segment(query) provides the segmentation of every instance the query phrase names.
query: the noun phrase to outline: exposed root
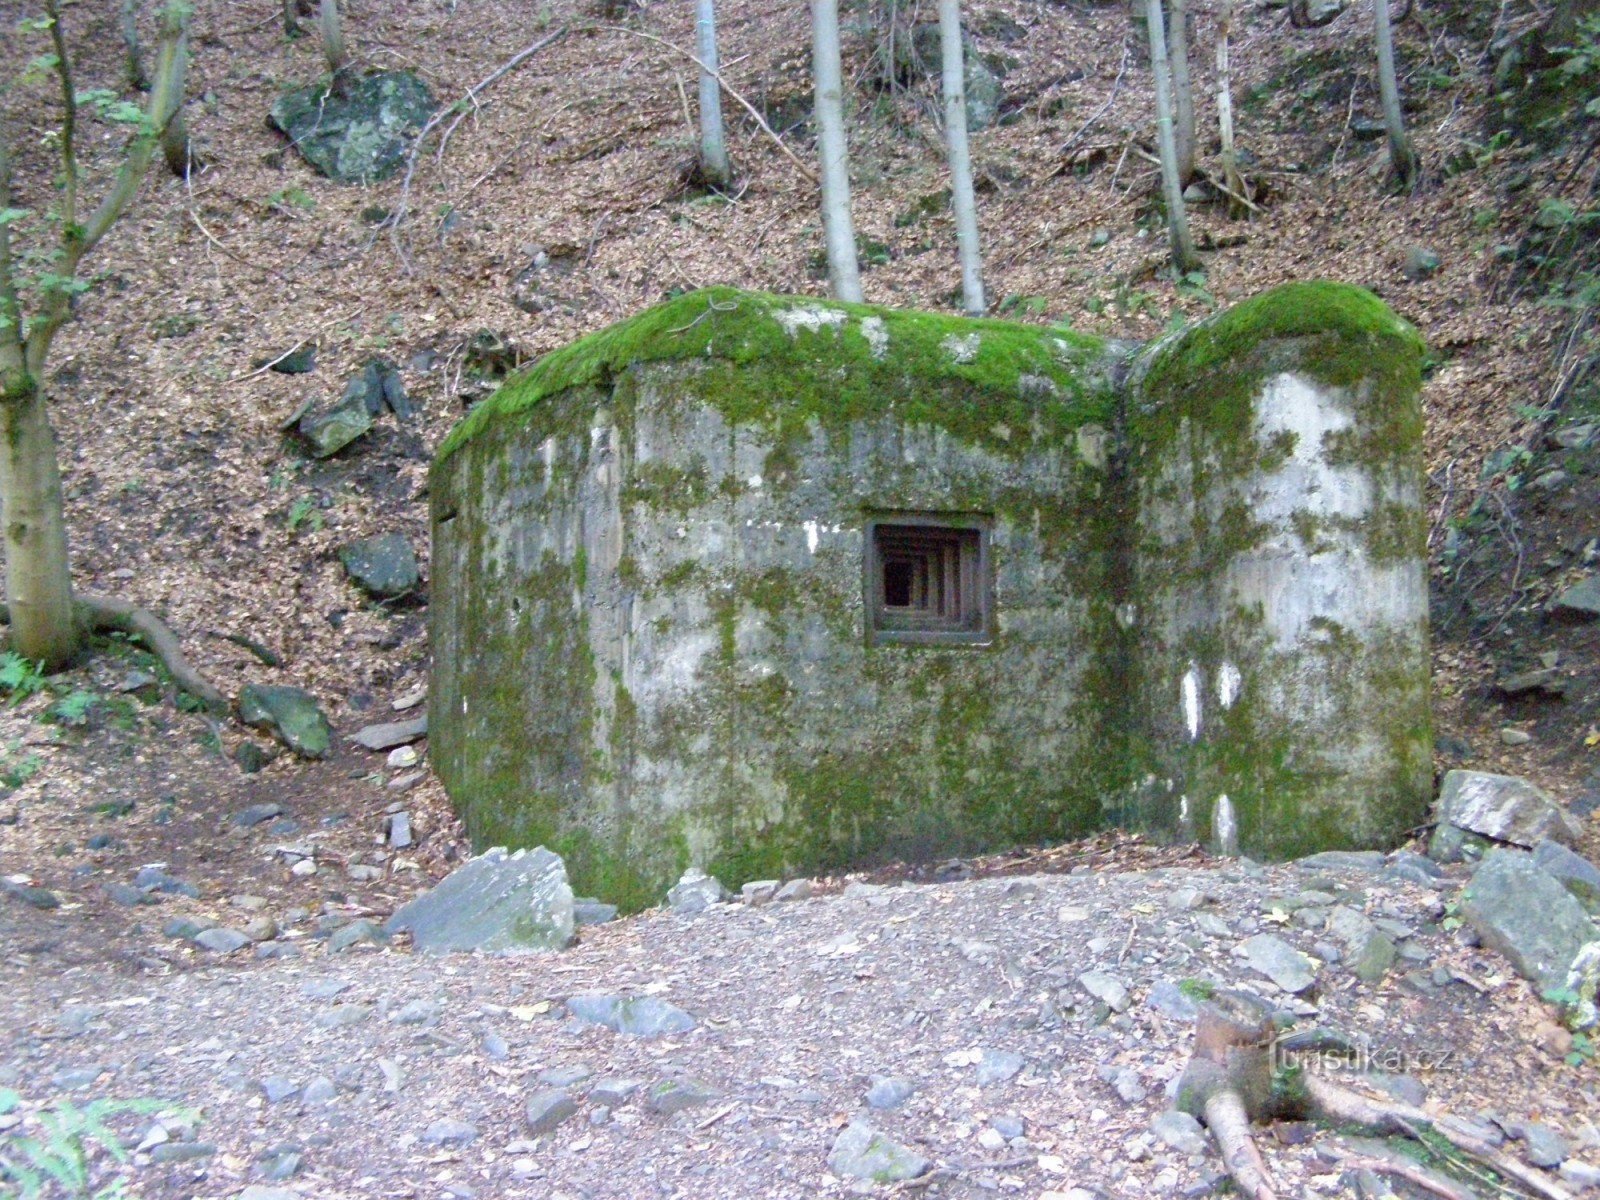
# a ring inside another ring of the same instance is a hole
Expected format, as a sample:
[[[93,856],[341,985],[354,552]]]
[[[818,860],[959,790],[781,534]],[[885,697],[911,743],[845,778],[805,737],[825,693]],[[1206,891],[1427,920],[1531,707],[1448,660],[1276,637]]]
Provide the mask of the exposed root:
[[[162,663],[180,688],[199,699],[211,713],[224,714],[229,711],[228,699],[187,660],[174,633],[159,618],[123,599],[112,597],[78,595],[74,601],[80,618],[89,630],[121,632],[139,638]]]
[[[1204,1105],[1204,1119],[1222,1151],[1225,1165],[1241,1194],[1253,1200],[1277,1200],[1277,1193],[1269,1175],[1264,1159],[1251,1133],[1251,1118],[1238,1092],[1230,1089],[1214,1091]]]
[[[1225,1164],[1241,1194],[1253,1200],[1277,1200],[1277,1192],[1251,1131],[1252,1119],[1263,1114],[1270,1103],[1271,1077],[1270,1051],[1274,1030],[1270,1013],[1256,998],[1233,992],[1220,992],[1198,1007],[1194,1051],[1179,1083],[1178,1106],[1204,1120],[1221,1148]]]

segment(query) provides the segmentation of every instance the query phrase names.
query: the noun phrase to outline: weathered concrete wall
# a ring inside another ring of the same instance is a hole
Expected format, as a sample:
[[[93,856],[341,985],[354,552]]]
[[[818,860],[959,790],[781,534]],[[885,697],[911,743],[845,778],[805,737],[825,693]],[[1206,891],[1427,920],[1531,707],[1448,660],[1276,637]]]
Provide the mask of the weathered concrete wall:
[[[442,447],[435,471],[433,762],[479,843],[547,844],[566,856],[577,888],[634,906],[655,902],[683,866],[701,865],[730,881],[908,857],[923,859],[1073,836],[1119,821],[1267,854],[1312,845],[1374,844],[1409,822],[1426,797],[1426,670],[1416,438],[1416,340],[1375,300],[1350,288],[1276,292],[1142,356],[1126,414],[1116,380],[1126,363],[1099,341],[1052,330],[719,290],[687,296],[550,356],[475,412]],[[996,631],[984,646],[868,645],[862,568],[868,520],[904,511],[985,520],[995,568]]]
[[[1123,612],[1138,649],[1132,689],[1139,740],[1148,749],[1150,774],[1139,781],[1124,820],[1226,850],[1280,858],[1326,848],[1390,846],[1423,818],[1432,782],[1419,381],[1421,346],[1414,333],[1368,293],[1323,283],[1279,288],[1147,350],[1136,367],[1128,418],[1130,496],[1133,506],[1129,607]]]

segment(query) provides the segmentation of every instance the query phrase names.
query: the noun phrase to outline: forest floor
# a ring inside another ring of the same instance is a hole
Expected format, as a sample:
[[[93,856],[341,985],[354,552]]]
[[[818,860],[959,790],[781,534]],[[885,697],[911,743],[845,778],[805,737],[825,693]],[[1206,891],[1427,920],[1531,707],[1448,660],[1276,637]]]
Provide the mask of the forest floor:
[[[42,1098],[60,1070],[92,1064],[108,1093],[164,1095],[202,1107],[216,1158],[138,1176],[148,1196],[233,1195],[277,1140],[307,1145],[307,1173],[284,1184],[310,1195],[730,1195],[828,1194],[826,1147],[870,1074],[924,1075],[925,1090],[885,1127],[950,1169],[930,1194],[1098,1187],[1179,1194],[1217,1166],[1167,1151],[1132,1151],[1182,1055],[1181,1025],[1144,1003],[1157,981],[1245,971],[1226,950],[1306,882],[1119,845],[1087,880],[1058,874],[1098,850],[979,865],[978,880],[901,887],[683,922],[659,912],[589,931],[577,951],[542,962],[424,962],[394,951],[326,956],[318,925],[385,915],[468,849],[437,781],[344,745],[319,764],[282,755],[244,775],[233,756],[263,737],[179,708],[156,688],[122,689],[150,660],[130,645],[103,641],[84,664],[0,712],[0,875],[38,883],[63,901],[50,912],[0,898],[6,1078]],[[247,682],[295,684],[315,692],[343,736],[427,684],[426,595],[374,605],[346,581],[337,547],[374,532],[404,532],[426,567],[428,456],[476,392],[462,365],[479,330],[494,330],[526,361],[679,290],[713,284],[819,294],[821,233],[814,188],[764,133],[729,105],[740,187],[724,198],[688,188],[694,65],[673,47],[693,43],[689,6],[649,5],[613,22],[586,5],[372,0],[350,5],[348,39],[360,67],[414,67],[449,104],[525,45],[566,32],[476,99],[448,141],[422,155],[399,232],[373,223],[401,203],[402,181],[343,187],[315,176],[264,123],[275,95],[323,70],[314,37],[284,39],[273,7],[197,0],[189,120],[200,162],[188,179],[154,178],[94,259],[97,281],[61,338],[50,376],[79,589],[132,598],[168,618],[191,657],[231,695]],[[1511,285],[1495,247],[1516,243],[1572,163],[1483,137],[1488,39],[1516,6],[1415,7],[1399,31],[1404,89],[1426,176],[1414,196],[1386,189],[1382,147],[1352,125],[1377,116],[1365,4],[1321,30],[1291,29],[1282,10],[1243,7],[1234,41],[1239,131],[1266,211],[1249,223],[1202,205],[1191,214],[1208,262],[1204,279],[1168,279],[1150,152],[1149,76],[1120,7],[986,0],[967,6],[977,46],[1006,67],[1004,120],[973,139],[988,286],[1001,314],[1138,340],[1284,281],[1319,275],[1369,286],[1420,330],[1431,348],[1424,393],[1433,531],[1439,764],[1523,774],[1574,802],[1597,791],[1600,634],[1546,621],[1542,608],[1599,533],[1600,469],[1551,457],[1543,438],[1561,356],[1562,314]],[[1565,1065],[1538,998],[1490,957],[1446,936],[1441,893],[1340,881],[1419,930],[1417,971],[1447,971],[1431,992],[1402,974],[1375,988],[1342,975],[1320,997],[1330,1017],[1423,1063],[1442,1029],[1469,1070],[1417,1071],[1450,1104],[1556,1121],[1581,1148],[1597,1103],[1592,1068]],[[856,217],[870,302],[949,309],[958,283],[933,105],[924,86],[874,87],[868,33],[854,16],[846,30]],[[583,1126],[518,1152],[514,1092],[545,1067],[582,1061],[601,1074],[701,1074],[728,1101],[672,1119]],[[723,0],[721,50],[728,78],[808,160],[809,35],[804,5]],[[279,428],[308,398],[332,399],[372,355],[396,361],[420,413],[409,424],[386,418],[350,452],[317,462]],[[589,985],[659,991],[702,1019],[681,1044],[637,1046],[571,1028],[556,1001]],[[302,958],[222,962],[161,930],[173,918],[237,921],[270,916]],[[1121,970],[1139,1003],[1108,1023],[1091,1005],[1031,1024],[1021,1018],[1094,965]],[[115,4],[68,7],[82,86],[120,86]],[[1013,1045],[1029,1062],[1016,1092],[978,1091],[946,1055]],[[1198,940],[1165,903],[1195,869],[1230,931]],[[344,1030],[322,1030],[301,985],[336,977],[371,1014]],[[333,1107],[264,1105],[260,1078],[336,1079]],[[199,893],[128,906],[111,889],[152,863]],[[1504,698],[1494,681],[1553,655],[1567,694]],[[50,172],[45,138],[18,137],[21,204],[40,205]],[[1521,447],[1516,472],[1570,466],[1563,488],[1511,489],[1497,455]],[[1028,1144],[980,1156],[976,1140],[993,1115],[1023,1119]],[[425,1148],[413,1139],[445,1115],[479,1125],[473,1146]],[[1150,1095],[1130,1106],[1093,1069],[1114,1060],[1137,1069]],[[1208,95],[1214,7],[1195,3],[1198,93]],[[53,99],[43,83],[13,94],[33,134],[48,127]],[[286,377],[257,366],[299,344],[317,348],[313,373]],[[397,805],[411,816],[415,846],[387,847],[383,818]],[[117,135],[96,125],[83,142],[102,179]],[[1313,1148],[1284,1148],[1291,1176],[1325,1177]],[[417,1028],[388,1019],[414,999],[445,1004]],[[1402,269],[1413,246],[1439,255],[1439,269],[1417,280]],[[1037,893],[1021,901],[995,872],[1038,874]],[[880,940],[855,955],[814,950],[848,935]],[[489,1024],[514,1046],[504,1061],[479,1052]],[[401,1064],[406,1083],[360,1074],[380,1056]],[[1060,911],[1082,907],[1092,916],[1064,942]],[[953,947],[963,937],[1000,946],[990,962]],[[1451,541],[1480,497],[1493,518]],[[283,810],[256,827],[234,817],[260,803]],[[5,65],[35,50],[19,37],[0,50]],[[269,649],[271,667],[229,635]],[[316,874],[291,872],[308,849]]]

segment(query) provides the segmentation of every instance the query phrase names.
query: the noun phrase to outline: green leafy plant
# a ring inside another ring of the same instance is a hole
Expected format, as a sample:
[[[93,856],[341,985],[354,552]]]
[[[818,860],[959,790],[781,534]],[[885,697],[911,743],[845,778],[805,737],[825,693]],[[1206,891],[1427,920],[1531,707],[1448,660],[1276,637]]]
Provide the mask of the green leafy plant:
[[[129,1195],[126,1180],[119,1176],[104,1181],[105,1170],[96,1162],[102,1152],[117,1164],[126,1163],[128,1155],[118,1135],[106,1123],[122,1114],[152,1114],[175,1109],[165,1102],[147,1098],[126,1099],[98,1098],[80,1106],[64,1099],[24,1115],[22,1096],[13,1089],[0,1089],[0,1116],[22,1116],[21,1120],[0,1135],[0,1183],[6,1185],[5,1195],[27,1200],[50,1196],[52,1187],[72,1199],[118,1200]],[[194,1114],[182,1110],[185,1119],[193,1119]]]
[[[42,761],[37,755],[26,752],[20,740],[13,740],[0,756],[0,784],[9,789],[20,787],[36,775],[42,766]]]
[[[292,504],[286,517],[286,528],[290,534],[297,534],[303,525],[308,526],[312,532],[320,532],[323,527],[324,521],[319,505],[315,497],[307,495],[299,498]]]
[[[316,208],[316,200],[308,191],[296,185],[275,191],[268,195],[268,206],[287,210],[296,209],[303,211],[309,211]]]
[[[41,690],[45,685],[45,679],[40,665],[10,651],[0,654],[0,688],[7,693],[13,705]]]
[[[100,699],[96,693],[79,689],[75,689],[52,704],[45,712],[45,719],[70,727],[81,728],[88,724],[90,714]]]

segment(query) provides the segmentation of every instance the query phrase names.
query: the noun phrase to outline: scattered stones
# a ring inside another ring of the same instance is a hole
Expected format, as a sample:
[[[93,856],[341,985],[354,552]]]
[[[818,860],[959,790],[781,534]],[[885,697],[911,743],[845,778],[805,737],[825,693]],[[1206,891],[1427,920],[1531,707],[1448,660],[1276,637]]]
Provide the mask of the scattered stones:
[[[114,882],[104,885],[103,891],[109,900],[123,906],[131,907],[159,903],[159,898],[130,884]]]
[[[979,1086],[990,1086],[1009,1081],[1019,1073],[1025,1064],[1023,1056],[1014,1052],[991,1049],[983,1049],[977,1065],[976,1080]]]
[[[1146,1099],[1148,1092],[1141,1080],[1137,1071],[1129,1067],[1109,1066],[1099,1067],[1097,1074],[1100,1079],[1110,1085],[1124,1102],[1130,1104],[1142,1103]]]
[[[398,1024],[407,1025],[430,1025],[438,1023],[443,1010],[443,1004],[436,1000],[417,999],[409,1002],[396,1011],[392,1019]]]
[[[1097,971],[1090,971],[1079,975],[1079,982],[1088,992],[1114,1012],[1125,1012],[1131,1004],[1131,999],[1126,985],[1112,975]]]
[[[241,690],[239,697],[239,718],[249,725],[270,730],[298,755],[311,760],[328,756],[332,738],[332,728],[313,696],[303,690],[292,686],[247,684]]]
[[[527,1100],[525,1108],[525,1123],[529,1132],[536,1136],[542,1136],[551,1132],[577,1112],[577,1104],[568,1092],[560,1087],[537,1092]]]
[[[865,1100],[869,1107],[878,1110],[888,1110],[900,1107],[917,1089],[914,1083],[904,1078],[880,1076],[875,1078],[865,1094]]]
[[[708,908],[727,899],[727,890],[720,881],[696,868],[690,868],[683,873],[679,880],[668,892],[668,906],[680,916],[693,916],[703,912]]]
[[[186,881],[177,878],[168,873],[163,866],[156,865],[142,867],[136,874],[133,882],[134,886],[145,892],[178,895],[182,895],[191,899],[198,899],[200,894],[198,888]]]
[[[870,1181],[881,1184],[913,1179],[925,1173],[931,1165],[928,1159],[884,1137],[864,1123],[853,1122],[838,1135],[829,1153],[828,1166],[836,1175]]]
[[[370,596],[380,599],[391,599],[406,595],[416,587],[420,580],[419,566],[410,542],[402,533],[389,533],[347,544],[339,550],[340,559],[349,578]],[[419,718],[420,728],[413,734],[388,743],[390,747],[414,740],[426,733],[426,716]],[[404,729],[418,722],[403,722],[387,726],[372,726],[362,731]],[[368,746],[372,749],[384,749],[388,746]],[[361,733],[354,739],[361,741]]]
[[[568,1013],[576,1020],[605,1027],[615,1032],[632,1036],[649,1037],[686,1032],[695,1027],[696,1022],[690,1014],[670,1003],[653,996],[631,998],[602,994],[587,994],[571,996],[566,1002]]]
[[[387,933],[409,932],[417,950],[430,953],[470,950],[500,954],[561,949],[571,943],[574,929],[573,898],[563,859],[543,847],[509,853],[499,846],[467,862],[434,887],[398,909],[385,926]]]
[[[433,1121],[421,1135],[422,1142],[429,1145],[445,1147],[461,1147],[471,1144],[478,1136],[478,1129],[469,1122],[448,1118]]]
[[[1177,1110],[1167,1110],[1157,1115],[1151,1122],[1151,1131],[1167,1146],[1180,1153],[1187,1155],[1204,1155],[1209,1150],[1209,1140],[1203,1127],[1193,1116]]]
[[[697,1080],[680,1078],[660,1081],[650,1087],[645,1102],[645,1107],[650,1111],[659,1115],[668,1116],[689,1108],[702,1106],[714,1100],[717,1095],[715,1091]]]
[[[1294,994],[1306,991],[1316,982],[1316,968],[1309,959],[1280,938],[1269,934],[1257,934],[1241,942],[1241,949],[1251,967],[1267,977],[1282,990]]]
[[[260,1081],[259,1086],[268,1103],[273,1104],[279,1103],[299,1094],[301,1089],[295,1082],[280,1076],[270,1076]]]
[[[1547,839],[1570,845],[1581,833],[1581,826],[1539,787],[1521,778],[1455,769],[1446,774],[1440,791],[1438,824],[1429,847],[1429,856],[1440,862],[1453,862],[1461,859],[1465,843],[1463,831],[1498,841],[1530,848]]]
[[[373,422],[364,402],[357,398],[341,401],[325,411],[308,410],[298,417],[295,428],[316,458],[328,458],[344,449],[371,430]]]
[[[369,725],[350,735],[350,740],[371,751],[384,751],[416,741],[427,735],[427,715],[423,715],[409,720]]]
[[[293,1177],[300,1169],[303,1159],[303,1152],[299,1146],[289,1144],[270,1148],[256,1156],[256,1164],[261,1176],[271,1182],[279,1182]]]
[[[331,86],[320,82],[285,92],[271,106],[270,123],[289,138],[296,151],[318,172],[339,182],[370,183],[390,176],[403,160],[410,138],[425,125],[437,106],[430,90],[420,77],[410,71],[381,71],[354,78],[343,72]]]
[[[1580,947],[1595,938],[1595,928],[1576,899],[1561,883],[1543,870],[1531,854],[1522,851],[1495,849],[1487,854],[1462,893],[1461,915],[1487,946],[1503,954],[1522,975],[1547,989],[1562,985]]]

